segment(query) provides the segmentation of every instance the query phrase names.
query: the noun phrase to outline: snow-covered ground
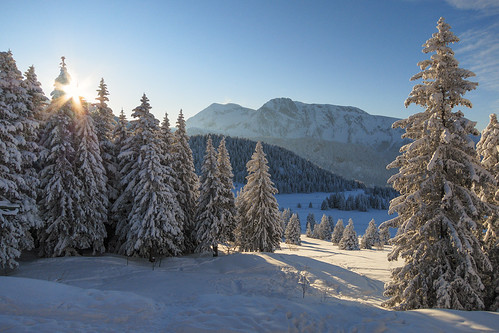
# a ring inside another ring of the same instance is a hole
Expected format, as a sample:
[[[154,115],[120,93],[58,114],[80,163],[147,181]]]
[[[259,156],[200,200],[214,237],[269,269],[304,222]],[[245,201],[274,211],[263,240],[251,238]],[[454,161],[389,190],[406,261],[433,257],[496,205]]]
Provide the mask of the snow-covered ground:
[[[343,211],[336,209],[321,210],[320,208],[323,200],[331,194],[318,192],[316,193],[282,194],[277,194],[276,196],[280,209],[290,208],[293,213],[298,213],[300,219],[302,232],[306,232],[306,221],[308,213],[313,213],[317,223],[320,223],[323,214],[333,217],[335,225],[338,219],[343,219],[344,225],[348,225],[348,219],[351,217],[354,223],[355,230],[359,236],[363,235],[368,225],[370,220],[374,218],[377,226],[386,221],[396,216],[388,214],[386,210],[376,210],[372,209],[367,212],[353,211]],[[350,193],[357,194],[363,190],[358,191],[352,191],[344,192],[347,198]],[[395,234],[395,230],[391,230],[392,238]],[[312,203],[312,208],[308,208],[310,203]],[[302,208],[297,208],[299,203]]]
[[[438,310],[426,310],[398,312],[381,308],[383,285],[389,278],[389,269],[398,263],[386,262],[387,250],[342,251],[328,242],[302,237],[303,246],[282,245],[282,249],[274,253],[236,253],[215,258],[207,256],[189,256],[163,259],[154,269],[148,260],[110,255],[98,257],[68,257],[22,261],[18,270],[9,276],[0,276],[0,332],[233,332],[442,332],[499,331],[499,313]]]

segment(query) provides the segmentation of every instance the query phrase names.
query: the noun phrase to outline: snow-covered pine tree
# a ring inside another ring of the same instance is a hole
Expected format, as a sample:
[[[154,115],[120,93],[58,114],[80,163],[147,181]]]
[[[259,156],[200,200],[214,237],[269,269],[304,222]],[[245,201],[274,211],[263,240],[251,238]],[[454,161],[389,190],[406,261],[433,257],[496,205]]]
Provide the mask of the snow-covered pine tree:
[[[272,182],[268,170],[268,162],[263,151],[261,142],[258,142],[251,159],[247,164],[248,176],[246,177],[247,182],[240,194],[241,198],[237,202],[238,218],[237,243],[242,251],[251,251],[272,252],[279,247],[282,233],[279,215],[278,203],[274,195],[277,191]]]
[[[220,181],[217,158],[217,153],[212,143],[211,137],[207,139],[206,151],[202,168],[202,172],[200,180],[201,184],[197,207],[197,211],[195,223],[196,227],[196,242],[198,245],[195,251],[200,253],[207,252],[212,252],[214,256],[218,256],[218,244],[222,236],[221,229],[222,218],[221,195],[222,185]]]
[[[38,182],[33,166],[38,148],[36,141],[36,133],[37,123],[34,119],[34,110],[22,76],[10,51],[6,52],[0,52],[0,267],[14,268],[18,266],[16,259],[20,257],[22,250],[32,248],[34,244],[29,229],[40,225],[37,214],[36,199],[36,189]]]
[[[284,234],[292,214],[290,208],[287,208],[283,210],[281,215],[282,221],[281,220],[282,232],[283,232],[282,237],[284,237]]]
[[[108,206],[107,181],[106,172],[100,152],[99,144],[92,118],[89,113],[87,103],[82,103],[81,109],[77,109],[76,120],[76,140],[77,148],[75,156],[75,173],[81,184],[79,197],[79,201],[75,207],[76,233],[78,237],[76,240],[78,248],[85,249],[91,248],[94,254],[99,254],[105,252],[104,241],[107,235],[105,224],[107,222]]]
[[[42,89],[41,84],[38,80],[35,70],[34,66],[30,66],[25,73],[25,83],[27,92],[29,96],[29,102],[28,109],[32,110],[33,115],[34,119],[40,123],[45,123],[49,115],[46,109],[50,102],[48,98],[45,95]]]
[[[222,186],[220,193],[221,219],[222,217],[221,230],[221,235],[220,242],[228,244],[228,242],[235,242],[236,217],[237,213],[235,205],[235,199],[233,191],[234,187],[233,182],[233,176],[229,153],[226,147],[225,138],[222,138],[218,147],[218,154],[217,158],[220,182],[221,182]]]
[[[301,229],[299,220],[297,214],[292,214],[292,215],[286,229],[285,234],[285,240],[286,244],[299,245],[301,245]]]
[[[417,104],[426,109],[392,125],[406,130],[403,137],[412,141],[400,149],[402,153],[387,168],[399,168],[399,172],[388,180],[401,195],[391,201],[389,213],[397,212],[398,216],[382,225],[398,228],[398,233],[392,241],[393,249],[388,258],[392,261],[402,257],[406,264],[392,270],[392,281],[385,285],[385,295],[391,297],[383,305],[403,310],[422,308],[446,308],[476,310],[484,308],[484,287],[481,277],[483,271],[492,270],[491,264],[482,248],[476,232],[482,218],[488,211],[488,207],[474,192],[473,187],[482,185],[484,181],[494,181],[481,166],[470,134],[478,135],[474,123],[465,118],[461,112],[451,112],[454,107],[460,105],[471,107],[471,102],[463,98],[463,94],[476,88],[477,84],[466,79],[475,75],[470,71],[459,68],[450,44],[460,41],[441,17],[437,25],[438,30],[423,46],[423,53],[434,53],[429,60],[418,62],[421,71],[410,79],[424,81],[414,86],[404,105]]]
[[[126,154],[127,149],[127,141],[129,137],[128,124],[127,118],[122,109],[112,135],[115,150],[113,154],[116,158],[117,166],[117,170],[116,175],[112,178],[115,182],[114,186],[117,190],[118,196],[114,203],[110,204],[110,216],[108,216],[108,224],[106,225],[108,237],[107,246],[109,252],[119,252],[119,248],[125,237],[123,230],[118,230],[118,226],[125,227],[127,223],[131,205],[131,197],[130,192],[124,195],[129,184],[122,182],[123,175],[122,172],[126,166],[129,167],[133,158],[133,154]],[[122,151],[124,154],[120,155]]]
[[[379,232],[374,219],[371,219],[367,228],[366,229],[365,233],[361,239],[360,246],[363,249],[372,249],[373,246],[379,247],[382,245]]]
[[[357,234],[354,229],[353,221],[350,217],[347,227],[344,230],[342,237],[339,243],[339,248],[343,250],[360,250],[359,245]]]
[[[107,200],[111,205],[117,199],[118,195],[117,181],[116,178],[118,167],[116,151],[113,140],[113,131],[117,124],[112,109],[107,105],[109,93],[103,78],[102,78],[97,91],[98,97],[95,99],[99,101],[94,105],[94,109],[91,114],[93,119],[101,153],[102,160],[105,170],[107,193]],[[115,224],[110,221],[106,221],[107,224]]]
[[[178,182],[174,186],[180,206],[184,216],[184,249],[185,253],[190,253],[194,252],[197,246],[196,242],[195,225],[196,206],[199,193],[199,179],[195,172],[192,150],[189,145],[189,138],[186,132],[186,126],[182,111],[181,109],[176,124],[178,129],[174,132],[173,153],[173,169],[178,178]]]
[[[481,164],[495,179],[495,184],[491,182],[486,184],[480,189],[482,200],[494,205],[496,208],[493,213],[488,216],[485,221],[485,233],[483,241],[485,249],[491,261],[493,267],[499,267],[499,213],[497,209],[499,205],[499,190],[497,185],[499,184],[499,125],[496,114],[491,114],[489,124],[482,132],[481,138],[477,145],[477,153],[482,157]],[[499,270],[493,269],[486,281],[486,289],[488,295],[486,299],[486,307],[493,312],[499,310]]]
[[[382,228],[380,227],[379,229],[380,241],[382,245],[385,245],[390,244],[391,235],[388,227],[384,227]]]
[[[318,227],[318,238],[322,240],[330,241],[331,239],[331,232],[330,223],[328,218],[324,213],[321,219],[321,222]]]
[[[40,180],[41,184],[39,205],[44,226],[40,230],[39,234],[40,250],[40,255],[49,256],[76,255],[77,251],[81,249],[78,242],[80,227],[76,225],[77,221],[76,212],[80,200],[82,184],[75,172],[75,161],[76,155],[75,118],[74,101],[66,94],[65,90],[72,80],[68,72],[63,57],[62,59],[60,73],[55,80],[51,103],[48,108],[50,117],[43,130],[41,137],[41,145],[45,148],[42,150]]]
[[[148,258],[152,261],[158,256],[174,256],[182,253],[183,243],[183,235],[182,224],[177,219],[182,213],[173,188],[167,181],[169,173],[164,166],[162,144],[159,132],[159,122],[150,111],[151,107],[145,93],[141,99],[141,104],[133,110],[132,116],[137,119],[131,121],[130,131],[134,134],[128,138],[120,155],[125,161],[121,172],[123,176],[121,184],[128,184],[124,191],[114,205],[131,200],[132,207],[127,220],[118,224],[117,231],[124,242],[120,250],[129,255],[137,255]]]
[[[343,224],[343,220],[339,218],[334,228],[332,235],[332,242],[334,245],[338,245],[343,235],[344,230],[345,228]]]
[[[308,237],[312,237],[313,235],[313,230],[315,226],[316,222],[315,221],[315,217],[313,213],[309,213],[307,216],[306,225],[306,236]]]

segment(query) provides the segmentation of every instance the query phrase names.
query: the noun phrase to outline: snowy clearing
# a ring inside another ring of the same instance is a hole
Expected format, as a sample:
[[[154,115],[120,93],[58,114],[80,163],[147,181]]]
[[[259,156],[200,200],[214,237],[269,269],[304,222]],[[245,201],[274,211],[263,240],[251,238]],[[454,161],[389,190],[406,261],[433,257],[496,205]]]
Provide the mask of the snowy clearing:
[[[466,312],[450,310],[425,310],[398,312],[381,308],[383,286],[390,276],[389,269],[398,264],[385,261],[388,250],[342,251],[328,242],[308,238],[302,235],[302,246],[289,246],[282,243],[282,249],[274,253],[239,253],[217,257],[193,256],[166,258],[153,269],[148,260],[110,255],[98,257],[67,257],[22,261],[18,270],[10,276],[0,276],[0,332],[84,332],[91,331],[108,332],[121,331],[150,332],[157,331],[180,332],[399,332],[447,331],[458,332],[483,331],[499,331],[499,313],[485,312]]]

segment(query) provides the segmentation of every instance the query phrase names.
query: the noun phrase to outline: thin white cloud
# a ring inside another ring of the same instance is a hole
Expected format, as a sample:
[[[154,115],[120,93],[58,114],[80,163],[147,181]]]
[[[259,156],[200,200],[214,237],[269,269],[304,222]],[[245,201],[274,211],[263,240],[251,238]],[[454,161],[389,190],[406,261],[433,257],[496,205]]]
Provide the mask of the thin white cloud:
[[[499,22],[485,28],[469,30],[459,36],[461,41],[455,50],[457,58],[463,65],[462,67],[472,70],[477,76],[480,86],[488,90],[499,91]]]
[[[493,15],[499,13],[499,0],[444,0],[449,4],[459,9],[468,10],[474,10],[481,11],[485,14],[489,14]]]

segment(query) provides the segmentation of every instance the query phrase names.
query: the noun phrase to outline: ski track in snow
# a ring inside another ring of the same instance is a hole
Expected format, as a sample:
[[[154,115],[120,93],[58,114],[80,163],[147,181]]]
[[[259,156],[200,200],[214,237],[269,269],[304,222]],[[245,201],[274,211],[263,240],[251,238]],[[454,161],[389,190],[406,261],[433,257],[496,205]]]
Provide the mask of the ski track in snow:
[[[499,331],[499,313],[442,310],[426,310],[398,312],[381,308],[383,285],[390,277],[389,269],[399,264],[385,261],[389,249],[381,250],[343,251],[328,242],[308,238],[302,235],[302,246],[289,246],[285,244],[275,253],[236,253],[215,258],[201,255],[165,258],[153,268],[148,260],[111,255],[96,257],[72,257],[39,259],[21,262],[19,269],[10,276],[0,276],[0,332],[160,332],[398,332],[449,331],[458,332],[481,331]],[[303,298],[302,275],[308,279]]]

